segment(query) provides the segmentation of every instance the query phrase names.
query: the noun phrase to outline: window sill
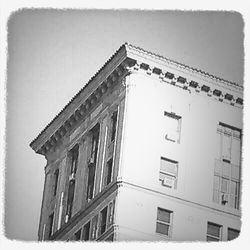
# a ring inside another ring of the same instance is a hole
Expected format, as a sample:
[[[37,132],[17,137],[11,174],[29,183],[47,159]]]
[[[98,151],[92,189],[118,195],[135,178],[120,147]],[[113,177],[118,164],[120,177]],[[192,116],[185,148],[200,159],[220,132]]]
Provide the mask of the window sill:
[[[161,238],[167,240],[165,239],[170,240],[172,239],[172,235],[167,236],[169,235],[167,235],[156,232],[155,233],[156,235]]]

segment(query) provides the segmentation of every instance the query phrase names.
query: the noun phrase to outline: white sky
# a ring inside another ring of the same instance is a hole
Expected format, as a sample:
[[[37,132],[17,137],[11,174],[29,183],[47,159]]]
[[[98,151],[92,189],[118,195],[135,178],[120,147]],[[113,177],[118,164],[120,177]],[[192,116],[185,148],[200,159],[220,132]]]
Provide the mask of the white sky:
[[[239,13],[212,12],[171,12],[163,11],[159,12],[119,11],[78,11],[27,10],[20,11],[12,16],[8,25],[8,57],[9,55],[7,78],[7,135],[6,178],[5,223],[7,237],[12,239],[31,240],[37,240],[37,235],[43,187],[45,159],[41,155],[35,154],[28,145],[54,117],[96,72],[117,49],[126,41],[150,51],[203,70],[228,80],[243,84],[243,22]]]

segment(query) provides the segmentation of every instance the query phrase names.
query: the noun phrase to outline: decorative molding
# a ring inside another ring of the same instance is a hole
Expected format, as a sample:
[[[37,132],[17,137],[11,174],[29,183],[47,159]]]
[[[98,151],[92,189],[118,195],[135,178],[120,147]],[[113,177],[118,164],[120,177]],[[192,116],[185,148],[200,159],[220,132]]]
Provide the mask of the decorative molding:
[[[69,131],[71,131],[74,126],[81,120],[86,116],[88,111],[94,107],[99,101],[102,96],[115,84],[119,82],[127,74],[126,69],[125,70],[123,65],[119,65],[109,76],[108,78],[104,80],[102,84],[95,90],[93,92],[85,102],[80,105],[62,125],[59,129],[54,132],[48,140],[44,143],[45,147],[44,149],[42,145],[37,151],[39,153],[44,155],[45,154],[54,146],[55,146],[60,139]],[[101,107],[103,106],[99,106],[99,108]],[[51,138],[56,138],[56,141],[55,139]],[[127,66],[130,64],[126,65]]]
[[[217,81],[226,86],[233,86],[238,89],[243,90],[242,86],[234,82],[229,81],[199,69],[180,63],[165,57],[145,50],[137,46],[127,43],[125,43],[125,46],[128,51],[132,53],[130,54],[135,54],[143,56],[145,59],[149,58],[157,60],[162,62],[165,64],[171,65],[175,67],[186,71],[190,73],[193,73],[202,77],[209,79],[213,81]]]
[[[221,102],[241,108],[243,107],[243,99],[239,96],[228,93],[224,89],[229,86],[235,90],[231,90],[235,92],[243,92],[243,87],[235,83],[225,80],[202,71],[174,61],[142,49],[127,43],[124,43],[117,51],[75,96],[71,100],[62,110],[45,128],[30,144],[30,145],[36,152],[44,155],[61,140],[64,135],[73,129],[79,121],[85,118],[89,112],[99,101],[102,96],[114,85],[121,80],[123,83],[125,77],[132,73],[139,72],[144,72],[149,76],[153,75],[158,76],[161,82],[165,82],[188,91],[191,93],[194,89],[198,94],[200,92]],[[188,74],[192,73],[206,78],[215,83],[216,87],[206,85],[197,82],[191,79],[187,79],[184,75],[178,75],[168,70],[167,71],[158,66],[163,64],[165,68],[170,66],[177,68],[184,69]],[[219,90],[218,83],[221,85],[222,89]]]
[[[192,90],[194,90],[198,93],[206,93],[207,96],[224,103],[234,106],[234,105],[238,107],[243,108],[243,99],[239,96],[227,93],[225,89],[221,90],[214,86],[209,86],[209,82],[207,86],[207,84],[199,83],[193,80],[187,80],[187,78],[181,75],[177,75],[169,71],[164,72],[164,70],[162,69],[156,68],[152,65],[146,64],[145,62],[143,63],[136,61],[133,67],[130,68],[134,69],[131,72],[136,69],[137,72],[143,72],[148,75],[150,75],[148,72],[149,70],[157,75],[158,75],[160,80],[167,83],[183,89],[189,91],[191,94]]]

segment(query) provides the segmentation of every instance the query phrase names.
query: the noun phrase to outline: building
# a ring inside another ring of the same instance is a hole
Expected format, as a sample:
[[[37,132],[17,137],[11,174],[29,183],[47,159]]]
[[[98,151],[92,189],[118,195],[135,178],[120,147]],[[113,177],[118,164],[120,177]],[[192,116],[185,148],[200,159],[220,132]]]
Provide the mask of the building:
[[[38,236],[39,240],[47,240],[120,241],[124,240],[173,241],[194,240],[209,241],[230,240],[237,237],[241,228],[240,213],[240,194],[243,94],[243,87],[231,82],[149,52],[129,44],[124,44],[117,51],[63,109],[30,144],[34,152],[46,156],[45,181]]]

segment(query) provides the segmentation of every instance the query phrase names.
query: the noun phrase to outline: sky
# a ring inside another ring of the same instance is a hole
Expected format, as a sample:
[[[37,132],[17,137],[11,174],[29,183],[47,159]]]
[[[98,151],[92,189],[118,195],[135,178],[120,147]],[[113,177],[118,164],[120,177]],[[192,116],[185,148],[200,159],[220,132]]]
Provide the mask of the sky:
[[[243,60],[244,56],[243,45],[243,21],[241,15],[236,12],[210,12],[144,11],[62,10],[21,10],[11,16],[8,23],[8,61],[7,82],[6,159],[5,214],[4,223],[6,236],[11,239],[24,240],[37,240],[37,236],[44,180],[44,169],[46,161],[42,155],[36,154],[28,145],[100,68],[123,43],[128,42],[144,49],[202,70],[231,81],[243,85]]]

